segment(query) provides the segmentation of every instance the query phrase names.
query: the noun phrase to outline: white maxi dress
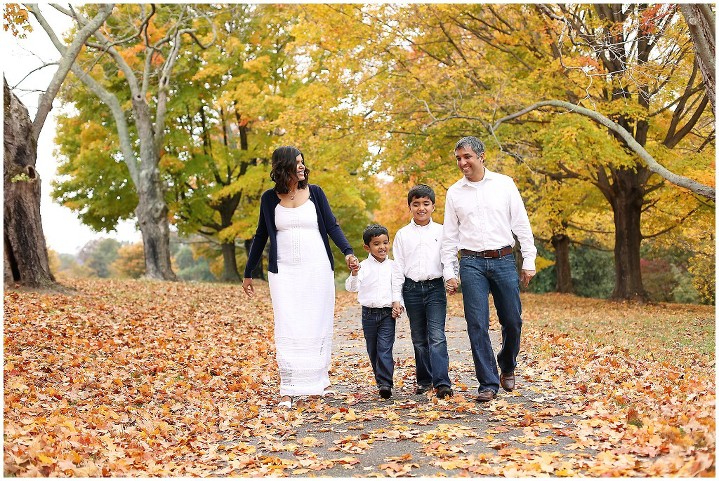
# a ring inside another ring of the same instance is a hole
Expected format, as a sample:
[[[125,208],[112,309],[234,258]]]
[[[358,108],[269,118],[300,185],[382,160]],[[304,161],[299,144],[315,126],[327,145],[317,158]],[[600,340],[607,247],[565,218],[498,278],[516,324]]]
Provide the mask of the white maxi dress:
[[[328,372],[331,359],[335,294],[334,276],[319,229],[314,203],[309,199],[299,207],[289,208],[279,205],[275,207],[275,222],[277,233],[278,273],[269,273],[268,278],[274,314],[276,357],[281,381],[280,396],[321,395],[330,384]]]

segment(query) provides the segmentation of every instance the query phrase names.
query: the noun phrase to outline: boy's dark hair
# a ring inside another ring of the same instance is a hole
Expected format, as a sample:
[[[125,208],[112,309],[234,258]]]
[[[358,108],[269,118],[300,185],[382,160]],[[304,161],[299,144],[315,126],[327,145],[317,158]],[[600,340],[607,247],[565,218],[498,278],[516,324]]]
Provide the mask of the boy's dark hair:
[[[413,200],[417,198],[429,198],[434,205],[435,203],[435,194],[432,188],[425,184],[418,184],[410,189],[407,197],[408,205],[410,205]]]
[[[389,233],[387,228],[381,225],[377,224],[373,224],[366,227],[363,232],[363,241],[365,245],[369,245],[372,239],[381,235],[386,235],[389,239]]]

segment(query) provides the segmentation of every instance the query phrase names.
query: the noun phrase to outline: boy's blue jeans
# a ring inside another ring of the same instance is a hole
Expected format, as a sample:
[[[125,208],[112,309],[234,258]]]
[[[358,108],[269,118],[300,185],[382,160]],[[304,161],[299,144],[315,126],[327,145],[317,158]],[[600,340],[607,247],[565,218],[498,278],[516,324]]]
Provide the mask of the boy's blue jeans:
[[[362,325],[368,354],[378,388],[385,387],[393,388],[394,361],[392,352],[395,339],[396,320],[392,316],[392,307],[378,308],[371,308],[362,306]]]
[[[514,256],[510,254],[499,258],[461,257],[460,262],[460,271],[465,315],[476,375],[479,382],[479,391],[490,390],[497,392],[499,388],[498,364],[502,372],[509,373],[514,371],[520,347],[520,338],[522,325],[519,280]],[[495,363],[489,332],[489,306],[488,297],[491,292],[502,332],[502,344]]]
[[[412,342],[414,349],[416,368],[417,385],[424,387],[434,386],[436,388],[443,386],[451,387],[448,371],[449,363],[445,329],[447,301],[443,278],[417,282],[405,277],[402,291],[404,302],[410,325]]]

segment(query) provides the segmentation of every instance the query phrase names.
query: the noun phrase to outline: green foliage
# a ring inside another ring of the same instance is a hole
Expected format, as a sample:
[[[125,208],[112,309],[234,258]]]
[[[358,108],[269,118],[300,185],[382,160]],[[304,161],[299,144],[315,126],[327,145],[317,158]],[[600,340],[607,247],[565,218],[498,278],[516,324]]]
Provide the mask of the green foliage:
[[[104,238],[90,241],[82,248],[78,254],[77,258],[84,266],[88,268],[93,276],[103,278],[110,278],[112,273],[110,266],[118,258],[118,251],[121,245],[120,241],[110,238]]]
[[[597,250],[582,246],[570,248],[570,262],[572,273],[572,277],[576,294],[585,297],[608,298],[611,294],[614,287],[614,258],[611,252]]]
[[[570,263],[575,294],[584,297],[607,298],[611,295],[614,285],[614,273],[613,256],[611,252],[602,251],[584,246],[571,246],[570,251]],[[555,265],[551,265],[537,273],[528,286],[528,291],[538,293],[555,292],[557,283]],[[535,242],[538,249],[538,256],[553,260],[555,255],[542,242]]]
[[[542,293],[555,292],[557,283],[555,266],[552,265],[537,272],[535,276],[531,281],[527,288],[527,292]],[[555,259],[552,251],[547,249],[543,242],[535,240],[535,245],[537,249],[537,256],[549,259]]]
[[[715,304],[716,274],[716,265],[714,257],[701,254],[692,257],[689,261],[689,271],[693,276],[692,283],[694,287],[699,293],[702,303],[709,304]]]
[[[179,245],[178,250],[174,253],[173,260],[173,265],[177,271],[178,278],[185,281],[198,281],[213,282],[218,280],[211,271],[210,262],[202,253],[205,249],[194,249],[187,245]],[[210,249],[208,252],[212,252]]]
[[[179,270],[177,274],[178,278],[185,281],[192,281],[213,282],[217,280],[211,271],[207,259],[201,258],[196,264]]]
[[[97,231],[114,229],[120,220],[132,218],[138,201],[137,195],[127,167],[122,158],[111,115],[103,104],[90,101],[92,94],[78,89],[76,98],[78,110],[73,114],[62,114],[58,118],[55,142],[57,146],[58,162],[57,169],[58,177],[51,183],[52,187],[51,196],[54,200],[76,212],[81,222]]]
[[[10,180],[11,183],[22,182],[28,182],[31,180],[29,176],[25,172],[14,175]]]

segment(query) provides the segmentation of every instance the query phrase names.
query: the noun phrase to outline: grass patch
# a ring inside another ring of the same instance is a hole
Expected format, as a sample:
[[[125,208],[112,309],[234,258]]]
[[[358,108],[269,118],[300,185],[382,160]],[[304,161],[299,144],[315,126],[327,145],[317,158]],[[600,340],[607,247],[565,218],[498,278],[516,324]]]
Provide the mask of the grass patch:
[[[715,306],[661,303],[657,304],[643,304],[586,298],[563,294],[540,294],[522,293],[524,331],[540,334],[567,334],[570,338],[586,340],[600,346],[611,345],[626,350],[631,356],[659,360],[672,360],[678,357],[686,359],[694,358],[705,363],[713,363],[715,352]],[[461,296],[450,296],[450,315],[462,315]],[[494,309],[490,298],[492,328],[499,329]]]

